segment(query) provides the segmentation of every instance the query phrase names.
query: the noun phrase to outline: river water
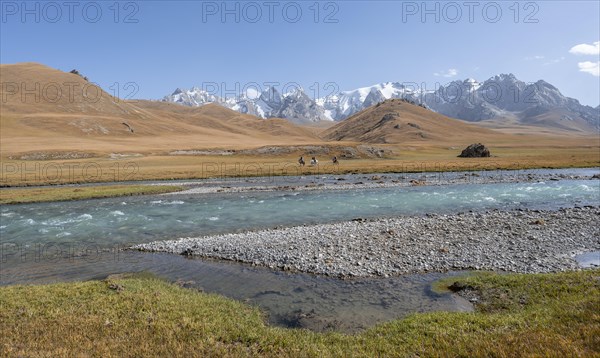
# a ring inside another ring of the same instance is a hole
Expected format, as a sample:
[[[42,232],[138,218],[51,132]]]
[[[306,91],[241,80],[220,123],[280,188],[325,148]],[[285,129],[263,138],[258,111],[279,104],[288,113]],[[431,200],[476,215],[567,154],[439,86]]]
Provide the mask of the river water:
[[[0,206],[0,235],[1,241],[0,284],[41,283],[102,278],[114,273],[148,271],[170,280],[258,305],[269,314],[269,320],[275,324],[321,330],[334,329],[351,332],[413,312],[437,310],[467,310],[470,305],[451,295],[431,291],[431,282],[456,273],[412,275],[390,278],[344,281],[304,274],[286,273],[240,264],[188,258],[176,255],[121,251],[130,245],[158,240],[232,232],[271,227],[333,222],[357,218],[442,213],[475,210],[526,208],[535,209],[554,209],[579,205],[598,205],[600,196],[598,180],[561,180],[557,181],[490,184],[469,184],[369,189],[255,192],[221,194],[185,194],[102,199],[80,201]],[[577,174],[591,170],[572,170]]]

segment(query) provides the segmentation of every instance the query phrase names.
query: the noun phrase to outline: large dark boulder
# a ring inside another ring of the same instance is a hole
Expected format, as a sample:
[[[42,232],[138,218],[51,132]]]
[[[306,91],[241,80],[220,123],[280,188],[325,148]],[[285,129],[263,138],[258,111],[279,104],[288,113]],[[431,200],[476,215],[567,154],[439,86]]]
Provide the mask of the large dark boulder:
[[[479,143],[476,144],[472,144],[465,148],[458,157],[469,158],[471,158],[490,157],[490,153],[489,149],[484,146],[483,144]]]

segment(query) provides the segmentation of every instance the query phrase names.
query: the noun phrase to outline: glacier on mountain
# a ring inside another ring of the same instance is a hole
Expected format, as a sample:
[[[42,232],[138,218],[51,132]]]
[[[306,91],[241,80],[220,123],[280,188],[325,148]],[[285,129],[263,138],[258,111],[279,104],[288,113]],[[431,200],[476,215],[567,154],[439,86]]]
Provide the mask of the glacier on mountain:
[[[251,95],[246,92],[234,97],[222,97],[210,91],[195,87],[188,90],[177,89],[162,100],[189,106],[200,106],[210,103],[215,103],[239,112],[253,115],[263,118],[285,118],[297,123],[325,121],[340,121],[368,107],[388,99],[402,98],[423,106],[447,116],[468,121],[480,121],[494,118],[510,116],[525,119],[553,111],[562,113],[564,118],[580,118],[595,127],[599,127],[600,115],[598,108],[582,105],[576,100],[562,95],[556,87],[542,80],[532,83],[526,83],[517,79],[513,74],[499,74],[481,83],[471,78],[450,82],[444,85],[436,85],[435,89],[429,90],[416,83],[386,82],[349,91],[344,91],[321,98],[311,99],[300,86],[282,95],[273,85]]]

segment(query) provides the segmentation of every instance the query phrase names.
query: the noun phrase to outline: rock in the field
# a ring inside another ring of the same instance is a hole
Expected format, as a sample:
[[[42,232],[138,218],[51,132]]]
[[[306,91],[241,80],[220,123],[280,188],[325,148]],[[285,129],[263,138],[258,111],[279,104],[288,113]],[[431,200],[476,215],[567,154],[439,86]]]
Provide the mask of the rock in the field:
[[[458,281],[457,281],[447,287],[449,290],[453,292],[459,292],[465,290],[471,290],[475,289],[471,286]]]
[[[470,158],[489,157],[490,157],[490,153],[489,149],[482,144],[480,143],[476,143],[478,144],[472,144],[465,148],[458,157]]]
[[[397,113],[386,113],[382,118],[379,123],[383,124],[384,123],[391,121],[392,121],[400,115]]]
[[[119,292],[122,292],[124,289],[125,288],[121,285],[114,283],[110,283],[108,286],[109,289]]]

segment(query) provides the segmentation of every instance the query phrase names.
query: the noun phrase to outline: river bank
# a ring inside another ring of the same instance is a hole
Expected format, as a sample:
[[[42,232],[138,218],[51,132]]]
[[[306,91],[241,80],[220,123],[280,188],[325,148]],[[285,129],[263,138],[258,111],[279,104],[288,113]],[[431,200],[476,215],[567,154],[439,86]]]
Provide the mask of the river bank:
[[[595,180],[600,179],[600,168],[588,169],[564,170],[563,174],[560,170],[527,170],[452,172],[427,173],[387,174],[380,173],[371,175],[359,174],[335,175],[317,175],[298,177],[268,177],[246,178],[223,178],[215,180],[199,181],[176,181],[174,184],[187,189],[170,193],[176,195],[257,192],[273,192],[337,190],[400,188],[419,186],[432,186],[474,184],[487,184],[539,182],[570,180]],[[150,185],[165,185],[161,183],[153,183]]]
[[[136,356],[153,357],[176,356],[273,356],[365,357],[380,356],[489,356],[489,351],[503,357],[522,356],[596,356],[600,351],[597,312],[600,288],[597,269],[547,275],[510,275],[482,274],[450,280],[439,286],[468,287],[479,298],[475,312],[464,313],[450,312],[416,313],[402,319],[379,324],[354,334],[344,334],[336,332],[317,333],[304,329],[285,329],[266,325],[264,314],[257,308],[216,295],[178,287],[152,277],[123,275],[112,276],[102,281],[97,280],[39,286],[35,285],[0,287],[0,314],[5,334],[0,335],[0,356],[40,356],[89,355],[91,351],[100,356]]]

